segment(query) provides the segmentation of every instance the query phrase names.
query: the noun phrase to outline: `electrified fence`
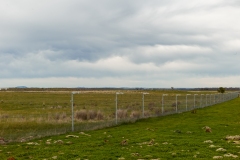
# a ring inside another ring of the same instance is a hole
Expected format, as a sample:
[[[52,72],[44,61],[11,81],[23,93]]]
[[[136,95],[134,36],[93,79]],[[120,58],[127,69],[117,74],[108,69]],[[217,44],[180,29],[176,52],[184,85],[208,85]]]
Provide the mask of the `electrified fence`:
[[[128,91],[116,92],[110,92],[0,92],[0,136],[9,141],[26,141],[34,138],[38,138],[50,135],[55,135],[75,131],[83,131],[97,129],[122,124],[120,123],[134,121],[142,118],[155,117],[184,112],[206,107],[231,100],[239,96],[238,92],[232,92],[221,94],[215,94],[211,93],[205,94],[200,93],[174,94],[170,93],[166,94],[150,92],[133,92]]]

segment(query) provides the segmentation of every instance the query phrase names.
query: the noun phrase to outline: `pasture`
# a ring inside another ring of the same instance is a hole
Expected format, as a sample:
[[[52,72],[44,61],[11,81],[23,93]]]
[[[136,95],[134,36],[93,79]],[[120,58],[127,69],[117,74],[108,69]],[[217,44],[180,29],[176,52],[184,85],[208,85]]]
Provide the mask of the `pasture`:
[[[131,123],[124,123],[118,126],[91,131],[78,131],[64,134],[57,136],[51,136],[24,142],[16,142],[0,145],[0,159],[14,158],[17,159],[43,159],[47,160],[54,159],[67,159],[71,160],[94,159],[159,159],[218,159],[216,158],[231,159],[240,157],[240,143],[239,139],[240,127],[240,98],[237,99],[203,108],[199,108],[193,114],[191,111],[178,114],[174,114],[166,116],[142,119]],[[206,132],[204,127],[209,126],[212,132]]]
[[[17,141],[21,142],[28,141],[32,139],[52,135],[64,134],[73,130],[76,131],[81,131],[92,130],[107,127],[126,122],[133,122],[139,119],[160,116],[188,111],[197,108],[201,108],[226,101],[234,98],[237,94],[212,94],[215,92],[194,92],[170,90],[166,91],[154,90],[143,91],[133,90],[102,90],[91,90],[89,91],[82,91],[78,94],[71,95],[72,91],[32,91],[18,92],[14,91],[4,92],[0,92],[0,137],[4,137],[9,142]],[[115,95],[117,92],[120,92],[124,94]],[[73,102],[71,102],[71,96],[73,96]]]

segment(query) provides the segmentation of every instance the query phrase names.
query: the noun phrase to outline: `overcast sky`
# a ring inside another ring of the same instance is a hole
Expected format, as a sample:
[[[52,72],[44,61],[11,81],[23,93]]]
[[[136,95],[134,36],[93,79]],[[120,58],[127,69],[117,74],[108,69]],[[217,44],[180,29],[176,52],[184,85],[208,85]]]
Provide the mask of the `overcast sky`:
[[[0,87],[14,87],[18,86],[37,87],[154,87],[158,88],[183,87],[240,87],[240,81],[240,0],[133,0],[26,0],[0,0]]]

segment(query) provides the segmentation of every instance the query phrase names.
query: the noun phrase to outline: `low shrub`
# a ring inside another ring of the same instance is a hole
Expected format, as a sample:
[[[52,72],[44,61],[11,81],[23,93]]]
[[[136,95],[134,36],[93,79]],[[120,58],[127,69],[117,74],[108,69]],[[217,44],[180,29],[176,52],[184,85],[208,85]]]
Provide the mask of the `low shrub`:
[[[176,102],[172,103],[172,107],[175,107],[180,105],[181,103],[179,100],[176,104]]]
[[[54,118],[54,120],[60,121],[58,120],[64,120],[67,116],[65,112],[61,113],[55,113]]]
[[[155,110],[155,115],[160,116],[162,114],[162,110],[158,108],[156,109]]]
[[[75,118],[78,120],[88,120],[88,115],[86,110],[77,110],[75,113]]]
[[[104,117],[101,111],[98,111],[97,114],[97,120],[103,120],[104,118]]]
[[[142,114],[138,111],[132,111],[130,117],[133,118],[139,119],[141,115]]]
[[[88,112],[88,118],[92,120],[95,119],[96,119],[97,115],[97,112],[92,110],[91,110],[89,111]]]
[[[151,115],[149,111],[144,111],[144,117],[150,117],[150,115]]]
[[[0,115],[1,120],[2,119],[6,119],[9,118],[9,115],[7,114],[4,114]]]
[[[123,119],[127,117],[127,110],[119,109],[117,112],[117,114],[118,118]]]

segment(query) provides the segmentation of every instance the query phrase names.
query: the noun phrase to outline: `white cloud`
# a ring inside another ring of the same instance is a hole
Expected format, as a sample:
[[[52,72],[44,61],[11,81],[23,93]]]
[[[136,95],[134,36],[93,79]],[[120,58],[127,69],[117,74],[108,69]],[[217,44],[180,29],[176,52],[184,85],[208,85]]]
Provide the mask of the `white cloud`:
[[[161,87],[177,86],[182,87],[198,87],[220,85],[221,83],[232,86],[239,85],[235,82],[239,79],[239,71],[240,65],[238,61],[240,54],[240,36],[239,32],[240,24],[238,16],[240,12],[240,3],[234,0],[227,1],[221,0],[195,1],[186,0],[180,1],[175,0],[161,1],[146,1],[142,0],[134,1],[115,1],[105,0],[101,1],[65,0],[41,1],[25,0],[21,1],[10,0],[1,3],[0,10],[1,31],[0,38],[0,61],[2,86],[16,86],[18,82],[26,82],[30,85],[42,87],[51,85],[64,86],[85,86],[94,86]],[[53,84],[54,79],[58,82]]]

